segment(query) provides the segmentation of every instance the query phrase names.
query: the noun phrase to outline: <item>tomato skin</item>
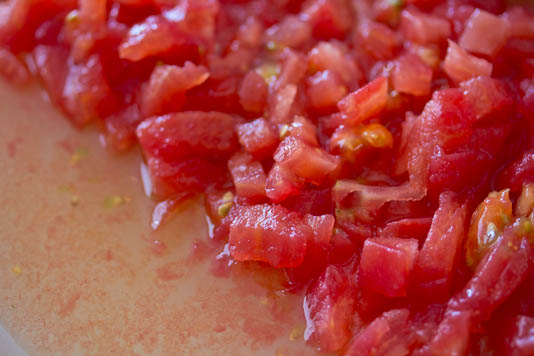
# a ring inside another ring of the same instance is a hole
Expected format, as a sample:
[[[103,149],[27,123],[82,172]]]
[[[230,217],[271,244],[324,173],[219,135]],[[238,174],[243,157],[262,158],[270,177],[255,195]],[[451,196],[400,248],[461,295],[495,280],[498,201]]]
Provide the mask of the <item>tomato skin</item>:
[[[234,259],[240,261],[264,261],[275,267],[297,267],[303,263],[306,251],[307,240],[313,233],[309,225],[296,214],[290,212],[278,205],[264,205],[241,206],[236,207],[235,217],[230,226],[229,239],[229,250]]]

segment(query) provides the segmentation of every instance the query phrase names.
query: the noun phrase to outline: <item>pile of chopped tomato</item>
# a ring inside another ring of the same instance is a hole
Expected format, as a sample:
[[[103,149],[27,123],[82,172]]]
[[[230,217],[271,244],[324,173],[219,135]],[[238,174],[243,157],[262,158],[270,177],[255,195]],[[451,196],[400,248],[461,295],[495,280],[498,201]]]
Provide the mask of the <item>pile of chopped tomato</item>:
[[[223,241],[234,261],[255,261],[285,271],[290,287],[305,289],[304,309],[308,324],[304,338],[321,350],[348,355],[483,355],[493,352],[510,355],[534,355],[534,4],[530,1],[472,0],[8,0],[0,3],[0,74],[22,87],[34,75],[42,82],[50,98],[76,125],[99,124],[109,146],[121,151],[139,143],[143,151],[155,198],[159,201],[156,227],[168,209],[190,194],[204,193],[207,213],[214,225],[212,239]]]

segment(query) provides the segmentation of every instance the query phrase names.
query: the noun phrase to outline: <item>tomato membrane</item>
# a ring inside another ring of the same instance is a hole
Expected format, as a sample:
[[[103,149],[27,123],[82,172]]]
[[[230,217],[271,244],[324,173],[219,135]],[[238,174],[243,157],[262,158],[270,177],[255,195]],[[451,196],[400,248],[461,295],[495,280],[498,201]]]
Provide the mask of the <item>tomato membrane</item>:
[[[224,261],[259,265],[254,273],[281,268],[288,292],[303,293],[307,342],[323,351],[343,355],[416,355],[501,353],[523,355],[532,354],[534,210],[534,9],[527,1],[433,0],[381,1],[319,0],[53,0],[10,0],[0,3],[0,75],[20,88],[37,77],[51,100],[77,127],[94,124],[103,131],[106,144],[117,152],[139,145],[146,161],[144,174],[157,201],[153,224],[155,229],[169,220],[180,205],[196,194],[204,194],[212,239],[225,248]]]

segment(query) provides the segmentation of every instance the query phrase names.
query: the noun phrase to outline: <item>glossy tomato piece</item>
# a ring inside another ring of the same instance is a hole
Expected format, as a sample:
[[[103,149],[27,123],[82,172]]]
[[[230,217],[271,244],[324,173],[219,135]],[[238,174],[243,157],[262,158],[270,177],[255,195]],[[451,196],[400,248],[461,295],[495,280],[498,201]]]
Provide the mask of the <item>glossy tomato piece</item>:
[[[387,26],[381,23],[371,21],[367,21],[360,24],[357,29],[355,46],[360,47],[371,57],[378,60],[384,60],[391,59],[395,54],[399,47],[400,43],[396,32],[395,32]]]
[[[275,129],[274,125],[272,125],[263,118],[260,118],[253,121],[237,125],[236,129],[238,134],[240,144],[241,144],[244,150],[259,158],[263,158],[271,154],[276,148],[279,142],[279,136]]]
[[[287,132],[290,136],[294,137],[312,146],[318,147],[319,143],[317,137],[317,129],[315,125],[309,120],[302,116],[295,116],[290,126],[288,127]]]
[[[460,312],[457,311],[448,313],[440,323],[432,340],[421,349],[413,354],[417,356],[428,355],[441,355],[446,349],[448,354],[455,355],[464,355],[468,349],[471,329],[471,313],[468,311],[464,311]]]
[[[330,265],[318,279],[307,290],[304,302],[304,312],[306,317],[307,325],[304,337],[310,343],[317,346],[324,351],[336,351],[342,348],[349,340],[351,335],[350,328],[353,320],[354,308],[355,304],[354,300],[355,294],[354,286],[343,268],[332,265]]]
[[[269,199],[274,202],[280,202],[291,196],[298,195],[305,182],[300,178],[283,166],[277,163],[275,163],[269,172],[266,183],[266,194]]]
[[[392,79],[393,88],[399,92],[419,96],[429,95],[431,90],[433,70],[420,59],[420,57],[414,54],[405,54],[397,59],[395,65],[395,69],[393,70]]]
[[[482,58],[477,57],[468,53],[451,40],[449,40],[449,45],[445,59],[443,63],[443,69],[448,76],[456,83],[479,76],[491,76],[493,69],[492,63]]]
[[[266,180],[266,175],[261,164],[257,161],[248,153],[236,153],[228,160],[228,166],[234,185],[237,195],[240,196],[252,199],[260,199],[265,196]]]
[[[319,110],[327,110],[335,108],[338,102],[347,95],[347,89],[344,84],[335,72],[332,72],[327,70],[318,72],[309,78],[307,82],[308,86],[307,94],[312,107]]]
[[[47,46],[38,46],[34,49],[33,56],[38,74],[43,83],[52,102],[59,106],[62,102],[63,94],[63,90],[68,72],[68,68],[67,61],[68,53],[63,47]]]
[[[13,84],[17,86],[22,86],[28,83],[30,79],[30,75],[25,65],[14,55],[10,52],[4,49],[0,48],[0,75]]]
[[[492,57],[494,57],[505,44],[510,36],[510,25],[506,20],[486,11],[476,9],[471,15],[459,40],[460,47],[471,52]]]
[[[335,222],[334,216],[329,214],[318,216],[308,214],[304,217],[314,233],[307,242],[307,251],[303,263],[298,267],[290,269],[286,269],[286,273],[291,283],[296,284],[304,284],[308,282],[313,278],[317,277],[328,265],[328,255],[330,244]]]
[[[333,214],[334,210],[334,204],[331,199],[331,192],[330,188],[308,188],[306,189],[302,189],[297,196],[290,197],[284,201],[283,205],[290,210],[295,211],[303,215],[309,214],[317,216],[328,214]]]
[[[234,132],[234,128],[238,121],[232,116],[226,114],[214,112],[181,112],[147,119],[141,123],[137,129],[137,135],[145,154],[151,157],[158,157],[168,162],[176,161],[189,156],[212,158],[216,156],[227,156],[237,148],[237,138]]]
[[[512,335],[506,341],[506,355],[529,355],[534,353],[534,318],[528,316],[520,315],[515,318],[512,331]]]
[[[408,336],[409,329],[408,324],[409,311],[406,309],[394,309],[386,312],[356,334],[350,343],[344,355],[349,356],[384,355],[407,355],[410,350],[410,340]]]
[[[63,107],[75,124],[80,125],[84,125],[91,121],[101,118],[114,111],[116,104],[113,97],[111,89],[104,75],[101,59],[98,55],[93,55],[84,62],[76,65],[71,65],[65,80],[65,84],[63,88]]]
[[[508,187],[514,192],[520,192],[524,184],[534,182],[534,150],[528,150],[523,154],[521,158],[514,162],[505,169],[499,177],[500,187]]]
[[[426,239],[432,223],[432,218],[428,217],[424,217],[420,218],[407,218],[394,221],[387,224],[383,229],[379,230],[379,237],[384,237],[414,238],[421,241]]]
[[[266,262],[275,267],[296,267],[303,263],[307,242],[314,233],[306,222],[295,213],[292,213],[278,205],[262,204],[264,205],[242,206],[236,207],[235,217],[230,226],[229,241],[229,249],[232,257],[239,261],[261,261]]]
[[[265,31],[265,37],[268,46],[281,47],[288,47],[297,48],[301,47],[310,41],[312,31],[312,27],[307,19],[303,19],[293,15],[289,15],[280,22],[272,26]]]
[[[370,118],[378,115],[385,109],[388,99],[388,82],[386,77],[379,77],[356,91],[349,94],[338,103],[338,107],[341,112],[346,115],[346,122],[351,125],[355,126]]]
[[[247,73],[242,82],[239,91],[239,98],[241,106],[247,111],[255,113],[263,113],[264,110],[267,103],[268,86],[263,77],[254,70],[252,70]]]
[[[304,18],[312,24],[314,37],[324,39],[341,37],[350,29],[353,20],[351,14],[350,5],[348,1],[344,0],[309,0],[304,3],[303,8],[301,13]]]
[[[341,78],[346,85],[353,87],[361,81],[363,74],[354,58],[350,54],[346,46],[337,41],[331,41],[327,42],[320,42],[308,52],[308,72],[313,74],[319,71],[326,71],[326,70],[334,72]]]
[[[464,95],[473,108],[478,119],[480,119],[495,113],[502,113],[506,114],[506,110],[510,108],[513,104],[513,100],[511,96],[504,86],[502,82],[496,79],[485,76],[480,76],[460,83],[459,86],[463,91]]]
[[[414,239],[384,238],[374,238],[365,240],[359,268],[359,286],[374,292],[390,297],[394,297],[405,296],[418,249],[418,242]]]
[[[410,41],[422,44],[435,43],[440,43],[450,37],[451,31],[451,27],[448,21],[437,16],[426,14],[412,7],[402,11],[400,27],[402,34]]]
[[[203,83],[209,78],[209,71],[203,66],[197,66],[190,62],[186,62],[183,67],[172,65],[159,65],[155,67],[147,84],[143,90],[142,99],[142,107],[143,115],[147,117],[165,114],[171,112],[180,111],[184,103],[186,91]]]
[[[200,192],[204,191],[208,186],[220,184],[226,180],[226,171],[223,165],[217,164],[204,159],[194,157],[181,160],[171,164],[159,158],[153,157],[149,157],[147,161],[150,175],[153,193],[154,197],[168,197],[178,192],[188,192],[186,191]]]
[[[449,296],[451,284],[454,273],[454,269],[458,254],[461,250],[461,245],[465,235],[465,222],[467,211],[467,206],[458,203],[450,193],[441,193],[439,207],[434,214],[431,227],[427,237],[423,245],[416,258],[411,282],[415,295],[429,299],[444,301]]]
[[[282,141],[274,155],[274,160],[282,167],[286,169],[298,177],[317,185],[321,184],[327,176],[337,170],[339,165],[338,158],[327,153],[321,148],[311,146],[303,141],[292,136],[289,136]]]
[[[123,151],[132,147],[136,142],[136,128],[143,119],[139,108],[137,104],[131,104],[123,110],[106,118],[105,119],[106,141],[110,146],[119,151]]]

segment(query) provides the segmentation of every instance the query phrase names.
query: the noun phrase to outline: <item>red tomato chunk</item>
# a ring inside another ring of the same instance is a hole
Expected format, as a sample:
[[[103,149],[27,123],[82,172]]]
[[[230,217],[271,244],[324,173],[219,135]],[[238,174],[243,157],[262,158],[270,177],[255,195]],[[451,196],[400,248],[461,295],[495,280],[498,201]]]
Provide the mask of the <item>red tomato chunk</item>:
[[[273,294],[302,293],[307,324],[304,337],[311,346],[335,355],[524,355],[533,354],[534,203],[534,9],[529,1],[473,0],[8,0],[0,2],[0,76],[17,86],[29,84],[35,75],[51,100],[77,127],[92,124],[103,131],[103,143],[119,152],[140,145],[144,160],[142,174],[151,196],[158,201],[153,216],[154,230],[170,219],[181,203],[202,193],[211,226],[209,238],[224,246],[228,266],[244,263],[271,277],[270,269],[281,269],[282,290],[269,290]]]

